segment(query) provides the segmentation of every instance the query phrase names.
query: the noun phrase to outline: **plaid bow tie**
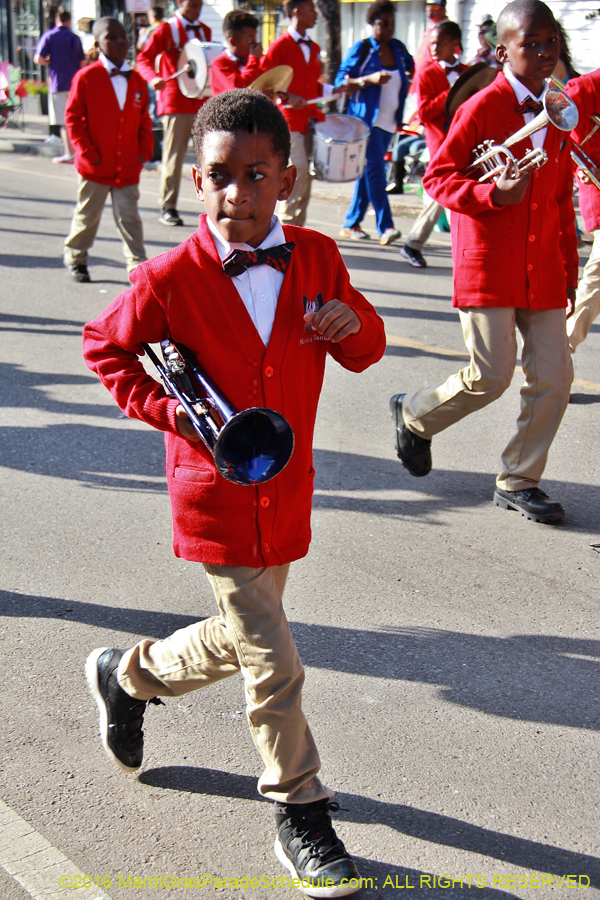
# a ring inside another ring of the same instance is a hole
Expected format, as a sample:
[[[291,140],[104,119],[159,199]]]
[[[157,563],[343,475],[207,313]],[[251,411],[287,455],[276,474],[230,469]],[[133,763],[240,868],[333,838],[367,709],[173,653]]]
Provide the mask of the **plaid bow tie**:
[[[291,260],[291,254],[296,245],[293,241],[266,249],[260,248],[253,251],[234,250],[222,261],[223,269],[226,274],[232,277],[240,275],[249,268],[259,265],[267,265],[284,274]]]
[[[527,95],[523,102],[519,103],[516,109],[517,114],[521,114],[532,113],[537,114],[542,111],[544,107],[542,103],[533,99],[530,95]]]
[[[129,79],[131,75],[132,70],[122,71],[116,68],[113,68],[110,73],[111,78],[119,75]]]

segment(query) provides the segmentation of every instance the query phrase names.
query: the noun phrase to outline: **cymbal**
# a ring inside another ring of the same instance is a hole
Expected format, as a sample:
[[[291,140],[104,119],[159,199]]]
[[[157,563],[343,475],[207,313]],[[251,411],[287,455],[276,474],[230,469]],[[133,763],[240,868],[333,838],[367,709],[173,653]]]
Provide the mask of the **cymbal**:
[[[249,87],[256,90],[263,91],[286,92],[293,78],[293,68],[286,65],[279,65],[265,72],[256,79]]]
[[[470,67],[460,75],[452,87],[445,102],[445,112],[452,118],[457,109],[467,100],[477,92],[491,84],[498,73],[498,69],[481,62]]]

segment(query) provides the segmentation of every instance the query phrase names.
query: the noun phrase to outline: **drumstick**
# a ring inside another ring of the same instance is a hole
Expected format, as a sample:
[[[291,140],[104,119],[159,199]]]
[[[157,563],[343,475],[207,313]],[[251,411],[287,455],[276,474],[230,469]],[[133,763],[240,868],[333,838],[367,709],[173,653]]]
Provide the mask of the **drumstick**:
[[[306,100],[306,105],[316,104],[319,105],[323,105],[327,102],[333,99],[337,99],[341,94],[338,92],[334,92],[328,97],[318,97],[310,100]],[[293,108],[291,104],[287,104],[282,106],[283,109],[289,109]]]
[[[165,83],[171,80],[173,80],[181,75],[192,71],[191,61],[186,64],[186,66],[170,76],[164,79]]]

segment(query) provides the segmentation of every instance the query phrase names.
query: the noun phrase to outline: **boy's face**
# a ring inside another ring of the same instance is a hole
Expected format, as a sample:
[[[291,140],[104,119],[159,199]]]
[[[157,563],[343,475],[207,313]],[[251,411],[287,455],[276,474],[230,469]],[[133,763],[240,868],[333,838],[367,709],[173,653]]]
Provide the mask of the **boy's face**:
[[[202,0],[178,0],[178,4],[182,15],[190,22],[194,22],[198,20],[200,16],[202,8]]]
[[[244,243],[257,247],[269,233],[276,201],[288,199],[292,191],[296,176],[295,166],[284,166],[280,157],[273,153],[271,137],[267,134],[250,134],[244,131],[232,132],[218,132],[207,133],[204,138],[201,165],[193,169],[194,181],[198,195],[205,203],[207,214],[225,240],[231,243]]]
[[[249,52],[249,47],[251,43],[256,43],[257,28],[245,27],[242,31],[232,35],[228,38],[228,42],[234,54],[241,59],[247,59]]]
[[[508,62],[513,73],[524,85],[533,89],[539,95],[544,79],[551,75],[558,61],[560,45],[559,36],[554,18],[551,13],[541,12],[530,17],[525,15],[515,25],[515,29],[503,35],[496,52],[497,59],[504,64]]]
[[[103,52],[108,59],[112,63],[119,69],[127,57],[129,49],[129,42],[124,28],[121,24],[113,23],[106,31],[101,34],[96,42],[96,47]]]
[[[459,42],[443,32],[440,33],[439,29],[434,29],[430,38],[430,52],[433,59],[438,61],[442,61],[448,63],[453,63],[460,54],[460,47]]]
[[[304,0],[294,8],[294,14],[298,21],[298,25],[306,30],[312,29],[315,25],[317,20],[317,12],[315,8],[313,0]]]

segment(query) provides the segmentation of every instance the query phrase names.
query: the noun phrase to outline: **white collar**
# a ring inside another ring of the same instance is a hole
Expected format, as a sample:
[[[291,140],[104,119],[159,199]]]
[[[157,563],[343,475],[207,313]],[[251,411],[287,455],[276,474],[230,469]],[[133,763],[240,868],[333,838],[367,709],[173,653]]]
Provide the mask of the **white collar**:
[[[505,64],[503,72],[513,89],[519,103],[523,102],[528,96],[535,100],[541,102],[548,90],[548,83],[544,80],[544,86],[541,93],[538,97],[533,96],[533,92],[526,87],[512,72],[509,65]]]
[[[102,63],[109,74],[116,68],[124,72],[129,71],[130,67],[126,61],[119,67],[118,67],[108,59],[101,50],[99,53],[99,59]]]
[[[230,48],[226,47],[225,48],[225,53],[231,60],[235,62],[239,61],[240,58],[236,56]]]
[[[304,41],[311,41],[310,37],[307,35],[301,35],[291,24],[288,28],[288,34],[293,38],[295,42]]]
[[[233,250],[238,249],[251,252],[258,249],[244,243],[230,243],[224,239],[211,219],[207,216],[207,225],[213,237],[216,249],[222,262]],[[269,233],[259,246],[261,249],[268,249],[286,242],[286,240],[280,220],[275,214],[271,220],[271,228]]]
[[[453,63],[449,63],[445,61],[439,60],[439,64],[444,70],[448,68],[454,68],[459,65],[460,61],[460,57],[455,57],[455,59]]]
[[[176,10],[175,15],[179,20],[185,30],[189,27],[200,27],[201,23],[199,19],[198,19],[193,22],[190,21],[183,16],[179,10]]]

